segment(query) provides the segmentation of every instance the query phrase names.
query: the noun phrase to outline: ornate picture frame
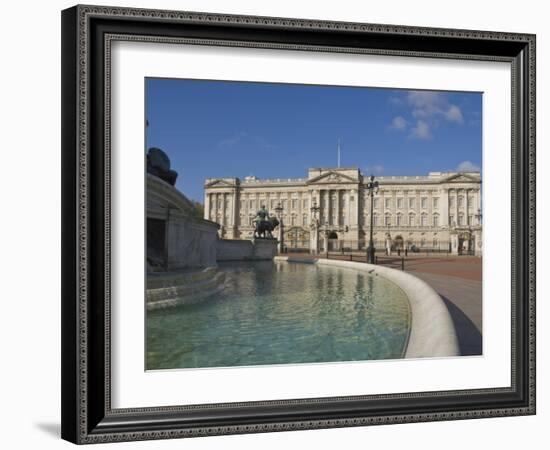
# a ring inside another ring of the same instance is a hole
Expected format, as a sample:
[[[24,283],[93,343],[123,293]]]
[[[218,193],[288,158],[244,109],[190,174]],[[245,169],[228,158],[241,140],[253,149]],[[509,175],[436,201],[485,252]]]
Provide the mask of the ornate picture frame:
[[[535,35],[523,34],[355,23],[91,6],[77,6],[62,11],[62,438],[78,444],[199,436],[477,418],[535,414]],[[110,98],[111,44],[116,41],[132,41],[171,44],[185,43],[201,46],[237,47],[359,54],[508,62],[511,66],[511,143],[512,155],[511,190],[512,261],[511,386],[493,388],[350,396],[335,395],[330,397],[206,404],[194,404],[118,409],[112,407],[111,302],[111,155]]]

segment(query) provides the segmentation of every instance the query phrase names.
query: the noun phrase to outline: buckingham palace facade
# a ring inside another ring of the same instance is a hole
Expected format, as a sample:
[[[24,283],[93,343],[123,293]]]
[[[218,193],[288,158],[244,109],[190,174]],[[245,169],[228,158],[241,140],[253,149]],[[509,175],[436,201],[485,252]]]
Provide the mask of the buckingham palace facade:
[[[306,178],[292,179],[261,179],[251,176],[241,178],[210,178],[205,181],[204,218],[220,224],[220,235],[226,239],[247,239],[252,237],[254,229],[253,221],[259,208],[265,206],[271,215],[279,215],[284,226],[284,239],[288,250],[311,248],[314,230],[321,251],[342,246],[361,250],[369,243],[371,201],[366,186],[368,179],[358,168],[310,168]],[[424,176],[378,176],[379,190],[372,198],[373,241],[376,247],[394,251],[401,249],[428,249],[481,255],[481,177],[479,172],[431,172]]]

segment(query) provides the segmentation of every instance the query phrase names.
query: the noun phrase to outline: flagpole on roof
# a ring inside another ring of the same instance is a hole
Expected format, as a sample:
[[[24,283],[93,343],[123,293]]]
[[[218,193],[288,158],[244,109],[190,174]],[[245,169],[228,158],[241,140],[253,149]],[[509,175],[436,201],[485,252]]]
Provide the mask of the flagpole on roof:
[[[341,154],[340,143],[340,139],[338,139],[337,150],[338,168],[340,168],[341,160]]]

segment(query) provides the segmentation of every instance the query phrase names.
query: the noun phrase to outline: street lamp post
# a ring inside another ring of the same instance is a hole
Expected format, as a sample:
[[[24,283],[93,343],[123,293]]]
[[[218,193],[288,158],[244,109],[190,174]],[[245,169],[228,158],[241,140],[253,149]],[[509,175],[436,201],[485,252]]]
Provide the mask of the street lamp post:
[[[312,227],[314,234],[314,238],[313,240],[314,246],[311,250],[311,253],[317,254],[319,250],[319,224],[317,219],[317,215],[321,209],[314,200],[312,207],[310,208],[312,216]]]
[[[379,182],[374,180],[374,175],[371,175],[370,180],[365,187],[367,189],[370,200],[370,226],[369,241],[369,245],[367,249],[367,262],[374,265],[375,257],[375,249],[373,241],[373,197],[376,192],[377,195],[379,188]]]
[[[282,211],[283,213],[283,208],[279,202],[277,206],[275,209],[276,212],[279,220],[278,247],[278,252],[283,254],[284,250],[284,229]]]

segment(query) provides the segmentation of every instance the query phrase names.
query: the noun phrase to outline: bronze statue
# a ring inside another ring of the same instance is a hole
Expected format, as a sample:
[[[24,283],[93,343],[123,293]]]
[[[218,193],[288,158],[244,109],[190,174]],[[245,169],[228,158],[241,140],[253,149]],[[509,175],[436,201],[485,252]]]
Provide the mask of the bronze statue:
[[[262,205],[255,218],[253,222],[255,226],[254,234],[254,238],[273,238],[272,232],[279,224],[279,220],[275,217],[270,217],[269,213],[264,205]]]
[[[170,168],[170,159],[163,150],[153,147],[149,149],[147,156],[147,172],[155,175],[171,185],[174,186],[178,175],[177,172]]]

